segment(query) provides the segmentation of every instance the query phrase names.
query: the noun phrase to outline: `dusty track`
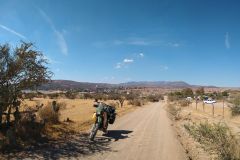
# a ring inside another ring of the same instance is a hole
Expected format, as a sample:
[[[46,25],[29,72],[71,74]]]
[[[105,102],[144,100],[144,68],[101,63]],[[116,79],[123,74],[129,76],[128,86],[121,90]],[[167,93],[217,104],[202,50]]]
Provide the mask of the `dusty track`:
[[[117,119],[114,125],[110,126],[108,135],[101,136],[101,132],[97,135],[95,143],[88,140],[88,134],[71,135],[67,138],[62,140],[45,143],[41,143],[37,146],[31,146],[22,150],[21,149],[15,152],[2,155],[0,155],[0,159],[66,159],[97,160],[183,160],[187,159],[184,150],[178,141],[170,121],[165,110],[163,108],[160,103],[157,103],[142,107]]]
[[[109,128],[109,133],[105,136],[111,139],[113,141],[110,144],[111,151],[103,152],[89,156],[80,157],[81,159],[94,160],[142,160],[182,160],[187,159],[183,149],[177,139],[172,127],[169,119],[166,112],[162,107],[160,103],[157,103],[141,108],[118,119],[114,125]],[[101,141],[104,137],[98,136],[96,141],[100,140]]]

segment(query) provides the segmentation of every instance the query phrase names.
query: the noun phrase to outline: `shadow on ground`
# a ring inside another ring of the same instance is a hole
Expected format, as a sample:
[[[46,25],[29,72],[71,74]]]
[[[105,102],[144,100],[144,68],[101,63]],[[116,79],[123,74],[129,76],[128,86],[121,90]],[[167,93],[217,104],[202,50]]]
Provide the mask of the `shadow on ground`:
[[[63,140],[53,141],[50,140],[42,142],[37,145],[29,147],[28,148],[15,150],[15,151],[10,153],[6,153],[2,155],[0,155],[0,160],[1,158],[6,159],[45,159],[73,159],[71,158],[77,159],[77,158],[81,159],[81,157],[94,154],[95,153],[103,152],[108,151],[112,151],[110,147],[110,144],[112,140],[116,141],[120,139],[124,139],[128,137],[127,134],[131,133],[133,131],[117,130],[110,130],[108,134],[100,137],[96,137],[94,142],[89,141],[88,136],[88,134],[85,134],[75,135]]]
[[[111,141],[111,139],[106,137],[98,138],[94,142],[90,142],[88,139],[88,134],[82,134],[80,135],[72,136],[71,138],[63,139],[65,140],[52,141],[48,141],[44,143],[39,143],[38,145],[26,148],[27,149],[21,149],[13,151],[15,152],[9,153],[5,153],[4,155],[0,155],[0,160],[1,158],[8,159],[22,159],[26,158],[31,159],[68,159],[75,158],[87,155],[90,155],[98,152],[107,151],[111,151],[109,145]]]
[[[118,141],[119,139],[123,139],[128,138],[128,134],[132,133],[132,131],[124,130],[110,130],[107,132],[109,133],[103,136],[116,140],[114,141]]]

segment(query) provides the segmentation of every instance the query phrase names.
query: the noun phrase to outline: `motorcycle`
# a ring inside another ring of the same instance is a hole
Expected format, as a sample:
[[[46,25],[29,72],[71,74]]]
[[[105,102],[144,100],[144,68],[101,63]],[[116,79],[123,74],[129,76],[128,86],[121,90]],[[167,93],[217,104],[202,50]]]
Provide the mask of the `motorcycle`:
[[[116,115],[115,108],[111,106],[109,106],[105,104],[104,111],[105,112],[107,113],[107,122],[105,130],[103,124],[104,122],[103,113],[99,112],[98,111],[94,113],[92,118],[93,118],[94,123],[90,132],[89,138],[92,142],[93,141],[98,131],[98,130],[102,131],[106,133],[106,132],[108,125],[109,124],[113,124],[115,121]]]

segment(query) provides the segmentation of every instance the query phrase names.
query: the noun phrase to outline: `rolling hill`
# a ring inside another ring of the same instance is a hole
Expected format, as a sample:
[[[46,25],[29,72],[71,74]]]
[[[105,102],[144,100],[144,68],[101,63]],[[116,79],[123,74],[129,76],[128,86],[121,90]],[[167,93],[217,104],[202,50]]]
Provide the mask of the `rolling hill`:
[[[86,90],[95,90],[101,88],[120,88],[118,87],[125,88],[134,88],[138,87],[155,88],[185,88],[190,87],[192,88],[199,87],[201,86],[191,85],[183,81],[148,81],[130,82],[117,84],[99,83],[79,82],[68,80],[54,80],[49,83],[41,86],[39,89],[44,90],[67,90],[71,89]],[[213,87],[215,86],[210,86]]]

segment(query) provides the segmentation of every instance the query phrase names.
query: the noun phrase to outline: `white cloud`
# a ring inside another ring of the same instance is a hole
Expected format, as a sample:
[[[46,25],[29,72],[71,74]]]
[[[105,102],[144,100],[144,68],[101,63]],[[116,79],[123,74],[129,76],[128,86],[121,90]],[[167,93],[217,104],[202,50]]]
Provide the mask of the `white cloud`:
[[[173,43],[171,42],[167,44],[167,46],[172,47],[180,47],[180,44],[178,43]]]
[[[113,43],[115,45],[120,45],[124,43],[123,41],[119,40],[114,40]]]
[[[228,50],[231,46],[230,45],[230,40],[228,39],[230,39],[228,31],[225,35],[225,46]]]
[[[132,59],[125,59],[124,58],[123,63],[133,63],[135,61]]]
[[[145,56],[143,55],[145,54],[141,53],[138,55],[142,58]]]
[[[168,70],[170,68],[168,66],[162,65],[161,67],[160,65],[160,70],[165,71],[163,70]]]
[[[145,40],[139,40],[141,39],[137,40],[132,40],[126,43],[130,45],[144,46],[152,45],[153,43],[154,42],[150,42]]]
[[[115,67],[117,69],[123,68],[127,68],[128,64],[130,64],[134,62],[134,60],[133,59],[129,59],[125,58],[122,62],[118,62]]]
[[[175,47],[179,47],[181,45],[179,43],[175,43],[171,46]]]
[[[117,69],[123,68],[122,67],[122,63],[116,63],[118,64],[114,67]]]
[[[68,53],[68,47],[65,39],[62,33],[61,32],[57,30],[53,22],[47,14],[41,9],[39,9],[39,11],[42,16],[45,20],[50,26],[54,33],[57,39],[59,47],[60,47],[61,52],[65,55],[69,54]]]
[[[174,47],[179,47],[182,45],[179,43],[173,42],[169,42],[162,40],[153,40],[145,38],[134,37],[130,37],[130,38],[123,39],[119,39],[111,41],[99,41],[92,44],[96,47],[102,47],[117,46],[124,45],[137,46],[141,46],[145,47],[150,46]]]
[[[24,35],[8,27],[4,25],[0,24],[0,28],[1,28],[19,37],[19,38],[26,39],[27,39]]]

